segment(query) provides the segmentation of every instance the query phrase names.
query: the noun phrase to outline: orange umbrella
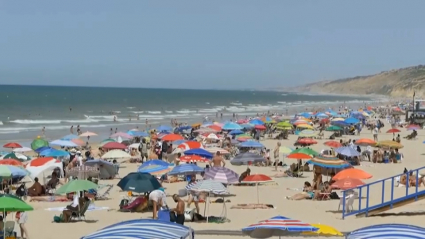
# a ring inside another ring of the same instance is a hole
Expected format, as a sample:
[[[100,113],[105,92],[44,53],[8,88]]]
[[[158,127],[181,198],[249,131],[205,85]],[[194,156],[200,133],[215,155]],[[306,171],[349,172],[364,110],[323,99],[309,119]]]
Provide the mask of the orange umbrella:
[[[181,162],[209,162],[209,160],[205,158],[201,157],[197,155],[186,155],[184,156],[183,156],[179,158]]]
[[[328,141],[323,144],[332,148],[337,148],[342,147],[342,144],[336,141]]]
[[[256,174],[245,177],[242,181],[242,183],[256,183],[257,191],[257,203],[259,203],[259,199],[258,184],[261,182],[268,182],[273,181],[270,177],[262,174]]]
[[[162,138],[163,141],[170,141],[183,140],[184,138],[184,137],[178,134],[170,134],[166,135],[163,137]]]
[[[348,178],[359,179],[368,179],[372,178],[372,175],[362,170],[354,168],[349,168],[351,169],[346,169],[341,171],[335,175],[332,179],[335,180],[339,180]]]
[[[359,186],[364,185],[365,183],[358,179],[354,178],[344,178],[346,179],[342,179],[335,182],[330,186],[333,188],[338,188],[344,190],[358,187]]]
[[[359,139],[355,141],[355,144],[361,146],[375,146],[376,144],[376,142],[374,140],[365,138],[361,138],[363,139]]]
[[[211,125],[207,127],[211,129],[212,129],[218,132],[222,131],[222,127],[221,127],[218,125]]]
[[[43,158],[38,158],[31,160],[29,164],[26,166],[41,166],[54,160],[57,161],[59,160],[55,160],[53,157],[41,157]]]
[[[0,160],[0,165],[9,165],[21,167],[25,166],[19,161],[14,159],[2,159],[4,160]]]
[[[313,158],[309,155],[302,153],[292,153],[294,154],[290,154],[285,158],[296,159],[309,159]]]
[[[187,141],[183,143],[177,146],[179,147],[176,148],[180,148],[186,150],[199,148],[203,148],[202,144],[200,142],[194,141]]]
[[[390,129],[385,133],[396,133],[401,132],[399,129],[393,128],[391,129]]]
[[[86,143],[82,140],[78,138],[74,138],[76,139],[72,139],[71,141],[76,144],[80,146],[84,146],[85,144]]]

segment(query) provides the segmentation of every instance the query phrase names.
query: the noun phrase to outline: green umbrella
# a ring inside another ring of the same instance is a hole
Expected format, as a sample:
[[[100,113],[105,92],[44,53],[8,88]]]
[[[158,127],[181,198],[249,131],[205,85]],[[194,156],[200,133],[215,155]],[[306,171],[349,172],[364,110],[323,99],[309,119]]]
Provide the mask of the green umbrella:
[[[0,197],[0,210],[4,212],[8,212],[25,211],[29,211],[33,210],[33,207],[32,207],[20,199],[14,196],[6,194],[1,194]]]
[[[287,155],[292,154],[290,153],[294,150],[291,148],[286,146],[282,146],[279,148],[279,152]]]
[[[97,189],[98,187],[98,185],[90,181],[86,180],[72,180],[61,187],[55,192],[58,194],[64,194],[69,193],[76,192],[93,189]]]
[[[100,147],[104,147],[102,146],[110,142],[116,142],[116,140],[112,139],[107,139],[103,140],[100,144],[99,143]]]
[[[6,155],[2,158],[5,159],[13,159],[17,160],[21,162],[23,162],[23,160],[21,158],[17,157],[15,153],[10,153]]]
[[[282,121],[284,122],[279,122],[276,126],[276,127],[283,128],[292,128],[293,126],[292,124],[287,121]]]
[[[41,147],[48,147],[49,145],[47,141],[43,139],[39,138],[36,139],[35,138],[31,144],[31,148],[34,150],[35,150]]]
[[[340,131],[343,129],[341,127],[333,125],[334,126],[331,126],[327,128],[326,127],[326,131]]]
[[[312,149],[308,148],[300,148],[298,149],[297,149],[291,152],[291,154],[297,153],[301,153],[306,154],[311,156],[315,156],[320,154],[319,153]]]

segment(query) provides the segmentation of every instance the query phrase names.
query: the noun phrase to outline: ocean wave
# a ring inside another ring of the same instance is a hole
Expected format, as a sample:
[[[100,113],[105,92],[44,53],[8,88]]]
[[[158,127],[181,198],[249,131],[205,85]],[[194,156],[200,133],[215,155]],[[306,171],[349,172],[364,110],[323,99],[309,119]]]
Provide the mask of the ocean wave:
[[[241,106],[242,106],[242,103],[238,102],[231,102],[230,105]]]
[[[4,122],[0,121],[0,125],[3,125],[3,123]]]
[[[60,124],[61,122],[61,120],[30,120],[19,119],[15,120],[9,121],[10,123],[21,124]]]
[[[148,114],[160,114],[163,112],[159,111],[147,111]]]
[[[130,111],[131,113],[138,114],[144,113],[144,111]]]
[[[215,113],[220,111],[221,110],[217,108],[214,108],[210,109],[199,109],[198,112],[203,113]]]
[[[182,114],[186,114],[197,113],[197,111],[196,110],[182,109],[175,112],[178,112],[176,113]]]
[[[175,112],[167,110],[168,111],[164,111],[166,112],[164,113],[171,114]]]

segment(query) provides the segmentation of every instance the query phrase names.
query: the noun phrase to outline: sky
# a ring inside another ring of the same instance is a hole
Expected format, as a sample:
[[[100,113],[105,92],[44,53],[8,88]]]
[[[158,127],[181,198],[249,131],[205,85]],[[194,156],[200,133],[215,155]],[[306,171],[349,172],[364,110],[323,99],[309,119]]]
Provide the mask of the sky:
[[[187,1],[183,0],[155,1],[133,0],[119,1],[115,0],[31,1],[14,1],[0,0],[0,84],[57,85],[98,86],[118,87],[230,89],[296,86],[311,82],[378,73],[382,71],[425,63],[425,28],[423,24],[425,4],[423,0],[400,1],[396,0],[331,0],[323,1],[311,0],[295,1],[273,0],[216,0],[212,1],[200,0]]]

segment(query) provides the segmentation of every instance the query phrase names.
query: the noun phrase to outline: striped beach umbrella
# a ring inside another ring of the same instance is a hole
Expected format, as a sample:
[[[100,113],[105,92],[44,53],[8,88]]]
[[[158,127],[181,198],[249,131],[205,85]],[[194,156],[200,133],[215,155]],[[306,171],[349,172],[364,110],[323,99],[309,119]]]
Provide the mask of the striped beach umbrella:
[[[0,177],[4,178],[13,177],[23,177],[27,175],[28,173],[29,172],[24,169],[16,166],[8,165],[0,165]]]
[[[379,224],[381,225],[376,225],[362,228],[354,231],[350,233],[347,237],[347,239],[366,239],[364,238],[373,239],[396,239],[425,238],[425,228],[411,225],[401,224]]]
[[[168,174],[169,175],[183,175],[192,174],[201,173],[205,170],[204,169],[194,164],[182,164],[173,168]]]
[[[341,160],[335,157],[330,156],[330,157],[322,155],[319,155],[315,157],[307,162],[307,163],[325,168],[347,168],[352,166],[344,160]]]
[[[188,239],[193,238],[194,234],[193,230],[188,227],[178,224],[164,221],[148,219],[136,219],[134,220],[124,221],[119,223],[108,226],[98,231],[83,237],[80,239],[93,239],[97,238],[108,239],[122,238],[131,239],[146,239],[150,238],[173,239],[179,238],[184,239]]]
[[[239,175],[235,172],[227,168],[223,167],[213,167],[205,170],[205,176],[204,174],[205,179],[211,179],[221,183],[229,184],[238,183],[239,181]]]
[[[167,166],[161,165],[152,164],[150,165],[143,166],[143,165],[139,167],[137,171],[141,173],[148,173],[152,175],[161,175],[167,173],[172,169]]]
[[[229,193],[227,189],[222,183],[212,180],[203,180],[193,183],[192,183],[186,186],[187,191],[188,190],[200,192],[206,192],[216,194],[229,194]]]
[[[170,164],[165,161],[156,159],[152,159],[150,160],[149,160],[143,163],[141,166],[142,167],[150,165],[160,165],[168,167],[169,165]]]
[[[247,152],[246,153],[242,153],[238,155],[229,162],[233,165],[248,165],[249,163],[253,163],[253,164],[265,162],[266,160],[265,158],[258,154]]]
[[[313,137],[319,134],[318,133],[317,131],[309,130],[304,130],[300,132],[299,135],[299,136],[304,137]]]
[[[248,235],[253,238],[267,238],[277,236],[284,236],[298,234],[302,232],[313,232],[319,229],[311,225],[298,220],[294,220],[286,217],[280,216],[276,216],[276,217],[256,223],[242,229],[243,234]]]

